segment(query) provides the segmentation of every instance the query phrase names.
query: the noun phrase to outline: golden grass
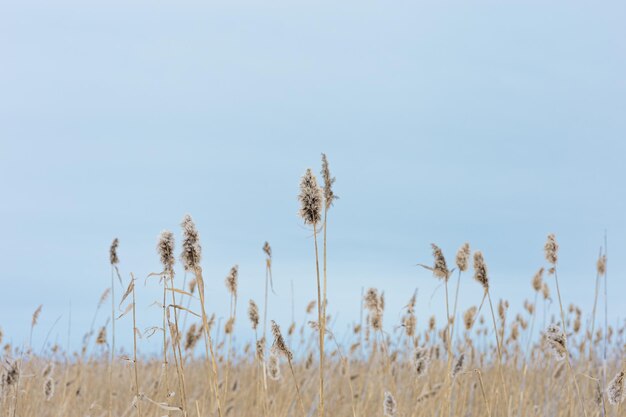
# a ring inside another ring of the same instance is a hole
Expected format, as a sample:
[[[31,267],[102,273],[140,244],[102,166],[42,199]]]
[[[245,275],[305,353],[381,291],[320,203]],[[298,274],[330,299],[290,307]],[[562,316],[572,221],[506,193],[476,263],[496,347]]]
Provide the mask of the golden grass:
[[[518,300],[525,307],[513,317],[507,301],[501,300],[495,315],[490,289],[499,285],[490,275],[481,251],[473,253],[475,282],[464,282],[472,251],[465,243],[456,255],[457,279],[453,308],[450,312],[447,283],[454,271],[448,269],[442,249],[433,244],[434,265],[425,267],[444,282],[447,319],[438,327],[433,316],[424,328],[417,324],[415,292],[403,308],[385,306],[384,292],[372,288],[362,292],[361,315],[347,332],[336,337],[327,315],[327,215],[335,196],[329,187],[334,183],[323,155],[323,193],[310,170],[304,175],[301,193],[301,217],[314,231],[314,253],[317,289],[316,300],[301,308],[311,315],[317,305],[317,321],[291,325],[284,336],[276,322],[271,321],[273,342],[267,338],[267,293],[271,285],[272,251],[267,241],[264,246],[266,275],[261,338],[257,334],[261,319],[258,305],[249,299],[247,330],[250,342],[242,348],[231,343],[235,325],[242,334],[244,324],[235,321],[237,301],[237,266],[233,267],[225,280],[230,299],[229,320],[217,327],[205,301],[205,285],[218,285],[203,279],[199,235],[190,216],[183,218],[183,267],[192,277],[188,291],[177,286],[174,273],[173,234],[163,231],[157,246],[164,271],[149,276],[160,276],[163,290],[161,323],[152,328],[163,348],[157,355],[142,355],[137,349],[135,294],[134,276],[117,306],[114,299],[114,275],[120,280],[116,238],[111,247],[112,284],[95,304],[97,313],[110,295],[113,311],[106,323],[95,330],[95,316],[80,352],[68,352],[57,346],[38,354],[27,347],[4,345],[0,375],[0,417],[94,417],[115,416],[280,417],[326,415],[330,417],[454,417],[478,416],[509,417],[619,416],[626,393],[624,386],[624,327],[613,328],[606,323],[596,327],[596,314],[601,277],[606,280],[607,252],[599,254],[592,317],[583,324],[581,308],[571,305],[565,310],[557,277],[558,246],[555,236],[550,234],[545,247],[548,275],[544,280],[542,267],[528,283],[528,300]],[[131,311],[134,331],[131,357],[115,349],[115,321]],[[465,285],[482,285],[485,297],[465,312],[457,312],[460,281]],[[551,287],[556,289],[560,316],[546,321]],[[317,233],[323,230],[322,269],[320,274]],[[41,305],[32,316],[30,341],[42,310]],[[543,315],[545,328],[536,332],[535,321]],[[117,308],[125,312],[115,318]],[[205,348],[197,346],[201,338]]]

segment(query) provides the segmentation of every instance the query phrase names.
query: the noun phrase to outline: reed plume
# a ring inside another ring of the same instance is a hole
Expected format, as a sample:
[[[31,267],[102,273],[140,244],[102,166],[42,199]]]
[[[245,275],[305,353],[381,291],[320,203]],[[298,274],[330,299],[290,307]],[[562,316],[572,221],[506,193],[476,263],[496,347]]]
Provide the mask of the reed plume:
[[[607,385],[607,396],[610,404],[614,405],[618,405],[622,403],[626,397],[626,392],[624,389],[624,379],[625,375],[624,371],[619,371],[616,375],[611,382]]]
[[[183,234],[182,251],[180,257],[185,271],[194,272],[199,267],[201,260],[201,247],[198,232],[192,218],[189,214],[186,214],[181,222],[181,226],[183,230]]]
[[[383,411],[385,416],[388,417],[396,417],[397,409],[397,404],[393,396],[390,392],[386,391],[384,394]]]
[[[163,230],[159,236],[157,244],[157,251],[160,257],[160,261],[163,266],[165,274],[170,276],[174,275],[174,270],[175,258],[174,251],[175,241],[174,236],[172,232],[167,230]]]
[[[553,354],[555,360],[560,361],[564,360],[567,356],[566,337],[564,332],[559,326],[552,324],[547,328],[544,336],[549,348]]]
[[[249,300],[248,316],[252,326],[252,329],[256,331],[259,324],[259,312],[258,307],[254,301],[253,300]]]

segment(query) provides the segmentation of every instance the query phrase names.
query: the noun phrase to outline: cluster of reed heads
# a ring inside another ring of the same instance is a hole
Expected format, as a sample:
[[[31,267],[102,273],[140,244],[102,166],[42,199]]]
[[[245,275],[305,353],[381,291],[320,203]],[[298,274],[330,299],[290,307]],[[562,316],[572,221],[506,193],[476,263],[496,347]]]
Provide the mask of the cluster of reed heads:
[[[624,398],[624,325],[609,326],[606,305],[607,266],[606,241],[597,260],[593,309],[587,316],[575,304],[564,305],[558,279],[558,245],[554,235],[548,235],[545,247],[545,263],[530,280],[529,295],[514,315],[507,300],[492,301],[492,279],[483,253],[461,244],[451,268],[441,248],[432,244],[433,264],[419,264],[440,281],[445,291],[439,306],[447,319],[438,324],[435,316],[417,321],[417,290],[400,309],[386,306],[384,292],[375,288],[361,289],[361,316],[337,338],[327,307],[327,218],[336,197],[326,155],[322,155],[322,186],[309,168],[300,182],[299,215],[311,230],[317,293],[306,307],[307,323],[290,322],[285,333],[275,321],[268,322],[268,292],[273,289],[272,250],[268,242],[263,245],[265,284],[262,312],[257,300],[247,300],[248,325],[237,323],[239,269],[235,264],[226,275],[225,286],[231,302],[226,321],[216,320],[216,312],[209,312],[210,300],[205,299],[205,285],[216,285],[215,280],[203,276],[201,239],[192,217],[186,214],[181,224],[182,244],[179,260],[184,272],[182,280],[176,275],[175,237],[171,231],[163,231],[158,238],[157,249],[162,271],[146,275],[143,285],[160,285],[162,320],[146,330],[137,328],[135,294],[141,287],[132,272],[125,283],[119,268],[118,238],[110,246],[111,283],[98,300],[90,329],[84,336],[80,352],[72,352],[56,344],[45,343],[40,352],[32,348],[32,336],[43,308],[39,307],[33,315],[28,343],[4,345],[0,375],[0,417],[63,416],[182,416],[343,417],[501,416],[516,417],[541,416],[619,416]],[[115,346],[116,322],[131,318],[133,325],[133,349],[130,355]],[[460,285],[481,285],[484,296],[466,311],[458,311]],[[137,350],[137,338],[158,338],[161,354],[141,355]],[[249,341],[244,347],[233,343],[233,334],[237,325],[246,327]],[[95,326],[98,313],[110,299],[110,314],[105,323]],[[401,318],[394,323],[384,319],[388,310]],[[464,282],[472,264],[475,283]],[[599,310],[604,289],[604,321]],[[116,292],[122,291],[120,301],[116,301]]]

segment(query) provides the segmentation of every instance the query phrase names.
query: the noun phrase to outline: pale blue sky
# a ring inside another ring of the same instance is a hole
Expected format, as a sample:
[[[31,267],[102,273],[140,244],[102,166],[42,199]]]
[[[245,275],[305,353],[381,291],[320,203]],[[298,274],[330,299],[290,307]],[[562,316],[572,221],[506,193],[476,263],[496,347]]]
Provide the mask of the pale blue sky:
[[[626,140],[626,7],[622,2],[530,1],[391,2],[355,1],[276,2],[206,1],[201,2],[19,1],[0,3],[0,229],[1,284],[0,323],[8,339],[20,344],[27,337],[31,313],[41,303],[45,305],[35,339],[39,345],[58,317],[63,317],[50,336],[65,343],[68,304],[72,300],[74,348],[89,325],[95,304],[109,280],[108,247],[113,237],[120,237],[121,271],[142,277],[160,267],[154,250],[157,234],[166,227],[180,236],[178,225],[185,212],[193,215],[201,232],[210,310],[226,316],[228,307],[223,280],[232,264],[240,264],[240,313],[251,297],[261,302],[264,277],[262,243],[268,239],[273,246],[277,294],[269,314],[287,327],[290,313],[289,281],[294,280],[298,320],[315,290],[312,237],[297,216],[298,179],[308,166],[319,172],[319,152],[327,152],[340,198],[329,216],[329,309],[338,315],[338,330],[357,317],[361,287],[375,286],[385,290],[389,304],[385,322],[391,329],[414,288],[420,287],[418,322],[423,325],[430,314],[443,315],[442,290],[429,300],[438,283],[415,263],[430,262],[430,242],[440,243],[450,261],[464,240],[483,252],[490,267],[494,297],[508,297],[516,310],[531,293],[530,277],[544,263],[542,249],[546,233],[555,232],[561,245],[561,273],[564,301],[591,307],[596,260],[605,229],[609,232],[609,312],[613,321],[626,313],[619,303],[626,288],[626,232],[624,187]],[[155,285],[139,288],[140,327],[157,325],[159,310],[148,305],[159,296]],[[481,290],[468,276],[463,280],[462,308],[480,302]],[[240,339],[249,334],[245,314],[239,315]],[[119,338],[128,346],[130,331]]]

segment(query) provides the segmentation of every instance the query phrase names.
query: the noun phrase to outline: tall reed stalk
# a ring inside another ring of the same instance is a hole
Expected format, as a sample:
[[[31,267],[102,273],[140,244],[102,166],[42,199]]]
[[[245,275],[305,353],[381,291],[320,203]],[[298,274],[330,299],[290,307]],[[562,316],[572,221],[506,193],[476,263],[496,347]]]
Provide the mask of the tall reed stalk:
[[[325,317],[323,317],[325,301],[322,299],[322,295],[320,281],[320,275],[318,245],[317,241],[318,225],[321,219],[321,210],[323,202],[323,198],[322,191],[317,184],[317,180],[309,168],[301,179],[299,200],[301,204],[300,215],[303,219],[305,224],[313,226],[313,233],[315,252],[316,280],[317,286],[317,293],[318,323],[320,323],[319,342],[319,356],[320,360],[319,371],[319,417],[323,417],[324,413],[324,323]]]
[[[558,245],[554,234],[549,234],[544,248],[547,261],[552,265],[550,272],[554,275],[556,286],[560,310],[563,329],[565,329],[566,321],[561,297],[557,271],[558,253]],[[585,408],[584,403],[577,379],[572,367],[570,357],[569,348],[567,343],[565,343],[566,355],[566,360],[569,373],[575,387],[580,408],[583,412],[584,416],[587,417],[587,413]],[[567,335],[564,330],[564,336],[566,342],[567,340]]]

